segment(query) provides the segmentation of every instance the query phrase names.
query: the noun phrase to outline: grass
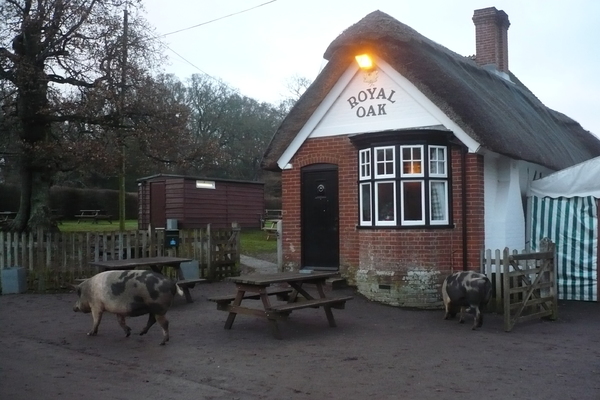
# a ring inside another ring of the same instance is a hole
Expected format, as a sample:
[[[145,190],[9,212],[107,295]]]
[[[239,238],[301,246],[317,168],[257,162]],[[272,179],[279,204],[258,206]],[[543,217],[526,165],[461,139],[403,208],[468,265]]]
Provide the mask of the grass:
[[[242,254],[251,256],[263,253],[275,253],[277,250],[277,240],[266,240],[266,233],[259,229],[242,229],[240,241],[240,250]]]
[[[75,220],[64,220],[61,224],[57,225],[61,232],[87,232],[110,231],[119,231],[119,221],[112,221],[112,224],[107,221],[99,221],[97,224],[90,221],[84,221],[79,223]],[[137,230],[138,226],[137,220],[125,220],[125,230]]]

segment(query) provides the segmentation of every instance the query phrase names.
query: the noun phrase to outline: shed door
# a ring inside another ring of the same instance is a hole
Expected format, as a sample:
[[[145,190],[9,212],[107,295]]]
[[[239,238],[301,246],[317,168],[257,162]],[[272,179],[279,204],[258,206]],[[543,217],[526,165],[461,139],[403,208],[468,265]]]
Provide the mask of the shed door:
[[[153,228],[165,228],[166,222],[166,197],[165,182],[150,182],[150,222]]]
[[[301,189],[302,225],[302,268],[315,269],[338,270],[339,266],[338,199],[338,173],[337,166],[330,164],[316,164],[302,169]]]

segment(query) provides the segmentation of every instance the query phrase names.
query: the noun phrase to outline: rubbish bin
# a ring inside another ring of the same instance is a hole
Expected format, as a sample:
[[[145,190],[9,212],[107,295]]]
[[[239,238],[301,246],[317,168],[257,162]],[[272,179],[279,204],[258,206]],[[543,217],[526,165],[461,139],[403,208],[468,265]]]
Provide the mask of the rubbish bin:
[[[26,279],[26,272],[24,268],[16,266],[13,267],[5,268],[1,270],[0,276],[2,288],[2,294],[14,294],[23,293],[27,290]]]

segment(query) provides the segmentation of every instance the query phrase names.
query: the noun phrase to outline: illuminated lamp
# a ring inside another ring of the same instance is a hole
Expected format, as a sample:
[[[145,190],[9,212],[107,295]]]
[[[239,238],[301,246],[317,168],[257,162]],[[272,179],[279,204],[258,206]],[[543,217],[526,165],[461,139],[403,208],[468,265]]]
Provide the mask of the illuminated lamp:
[[[197,180],[196,183],[196,188],[203,189],[216,189],[215,182],[213,181]]]
[[[355,58],[360,68],[363,69],[368,70],[373,68],[373,62],[371,58],[368,54],[363,54],[355,56]]]

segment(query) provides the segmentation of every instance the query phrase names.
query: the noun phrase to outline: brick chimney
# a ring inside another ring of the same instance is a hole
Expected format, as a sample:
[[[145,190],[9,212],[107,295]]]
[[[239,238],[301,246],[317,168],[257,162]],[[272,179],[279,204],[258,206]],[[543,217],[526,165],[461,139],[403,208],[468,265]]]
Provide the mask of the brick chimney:
[[[476,55],[475,60],[478,65],[483,66],[493,64],[500,71],[508,73],[508,54],[507,33],[510,23],[507,14],[503,11],[499,11],[494,7],[481,9],[475,10],[472,18],[476,28]]]

